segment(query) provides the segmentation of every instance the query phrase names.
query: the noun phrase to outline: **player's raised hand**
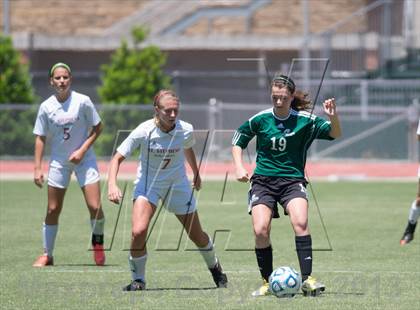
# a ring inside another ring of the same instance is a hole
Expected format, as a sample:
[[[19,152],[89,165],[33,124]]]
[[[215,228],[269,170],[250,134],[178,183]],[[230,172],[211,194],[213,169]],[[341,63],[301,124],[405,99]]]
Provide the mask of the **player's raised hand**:
[[[236,168],[235,172],[237,181],[247,183],[245,182],[249,182],[250,178],[249,177],[248,171],[244,168],[242,167],[238,167],[240,168]]]
[[[109,185],[108,188],[108,200],[116,204],[119,204],[121,197],[122,199],[122,195],[121,191],[117,185]]]
[[[43,173],[41,169],[35,168],[34,175],[34,182],[37,187],[42,188],[43,186],[44,181],[44,177]]]
[[[195,190],[199,191],[201,188],[201,179],[200,174],[198,174],[193,177],[192,186]]]
[[[336,107],[335,98],[329,98],[323,102],[324,112],[329,116],[335,116],[337,115],[336,111]]]

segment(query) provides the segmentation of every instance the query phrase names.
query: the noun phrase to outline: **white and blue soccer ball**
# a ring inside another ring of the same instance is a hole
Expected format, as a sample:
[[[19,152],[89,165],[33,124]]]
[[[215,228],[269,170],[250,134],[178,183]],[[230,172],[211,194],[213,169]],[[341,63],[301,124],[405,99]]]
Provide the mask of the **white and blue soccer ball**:
[[[302,284],[301,274],[291,267],[284,266],[278,268],[273,271],[269,278],[269,289],[272,294],[278,297],[293,297],[297,292],[298,294]]]

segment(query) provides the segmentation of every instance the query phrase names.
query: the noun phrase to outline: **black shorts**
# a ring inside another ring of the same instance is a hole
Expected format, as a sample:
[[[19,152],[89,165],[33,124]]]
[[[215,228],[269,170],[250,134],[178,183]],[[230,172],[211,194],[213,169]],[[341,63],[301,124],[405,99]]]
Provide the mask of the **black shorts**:
[[[285,216],[287,215],[286,208],[290,201],[295,198],[303,198],[307,200],[307,193],[306,189],[307,181],[303,178],[274,177],[259,175],[253,175],[251,178],[251,188],[248,194],[248,212],[251,214],[252,207],[259,204],[264,204],[273,210],[273,218],[279,218],[277,203],[280,203],[283,208]]]

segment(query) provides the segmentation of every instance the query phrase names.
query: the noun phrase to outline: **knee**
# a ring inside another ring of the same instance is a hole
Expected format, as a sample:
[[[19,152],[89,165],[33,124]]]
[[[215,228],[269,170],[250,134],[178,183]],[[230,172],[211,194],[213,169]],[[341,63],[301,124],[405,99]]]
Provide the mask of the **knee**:
[[[147,234],[147,226],[140,226],[140,225],[132,228],[132,240],[135,241],[141,240],[145,238]]]
[[[96,202],[94,203],[90,203],[87,205],[89,209],[90,210],[96,212],[100,211],[101,210],[102,210],[101,204],[100,202]]]
[[[270,236],[270,231],[268,226],[266,225],[255,225],[254,228],[254,233],[257,240],[268,240]]]
[[[47,210],[47,217],[58,217],[60,213],[61,208],[60,207],[60,206],[53,204],[49,204]]]
[[[306,221],[297,221],[297,222],[293,224],[293,228],[296,234],[299,235],[305,235],[309,233],[308,226],[308,222]]]

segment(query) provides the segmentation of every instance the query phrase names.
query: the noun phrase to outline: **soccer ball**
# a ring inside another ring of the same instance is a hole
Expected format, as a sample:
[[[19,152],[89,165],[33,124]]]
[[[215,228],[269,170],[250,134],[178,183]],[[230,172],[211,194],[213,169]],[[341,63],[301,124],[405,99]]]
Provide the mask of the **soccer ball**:
[[[284,266],[276,269],[272,272],[269,278],[269,289],[272,294],[278,297],[292,297],[298,292],[301,287],[302,282],[300,274],[294,269],[290,267]]]

